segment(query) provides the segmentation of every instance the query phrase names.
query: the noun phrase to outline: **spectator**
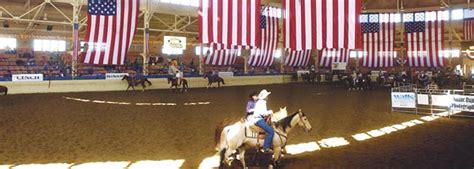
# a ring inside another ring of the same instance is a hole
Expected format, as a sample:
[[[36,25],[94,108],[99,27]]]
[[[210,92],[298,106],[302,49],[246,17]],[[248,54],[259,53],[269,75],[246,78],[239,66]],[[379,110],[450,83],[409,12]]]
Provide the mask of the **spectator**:
[[[185,66],[182,61],[179,66],[180,71],[183,72],[185,70]]]
[[[9,70],[7,70],[6,78],[11,81],[12,79],[12,72]]]
[[[16,60],[16,65],[19,66],[25,66],[25,62],[23,60],[19,59]]]

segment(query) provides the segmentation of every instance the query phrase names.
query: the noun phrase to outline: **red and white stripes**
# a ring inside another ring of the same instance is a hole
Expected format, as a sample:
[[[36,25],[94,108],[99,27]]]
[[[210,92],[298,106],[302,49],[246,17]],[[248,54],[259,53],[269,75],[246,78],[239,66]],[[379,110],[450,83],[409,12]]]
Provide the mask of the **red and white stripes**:
[[[349,61],[349,53],[350,53],[349,49],[323,49],[321,53],[321,57],[319,57],[319,65],[322,67],[331,67],[332,65],[332,63],[348,63]]]
[[[239,53],[239,49],[228,49],[212,50],[211,48],[211,50],[207,56],[205,58],[205,64],[222,66],[231,65],[232,65],[235,63],[238,53]]]
[[[474,40],[474,20],[470,19],[472,20],[464,20],[463,23],[463,30],[464,40]]]
[[[231,46],[245,46],[258,47],[260,44],[260,33],[259,23],[260,25],[260,0],[200,0],[200,5],[198,14],[199,26],[199,41],[204,44],[216,43]]]
[[[375,32],[371,32],[363,33],[363,55],[362,66],[372,68],[393,67],[395,54],[394,48],[395,30],[395,22],[391,20],[387,22],[381,22],[379,25],[379,31]],[[384,13],[380,16],[385,15]]]
[[[287,49],[285,60],[285,65],[288,66],[305,66],[309,63],[311,55],[311,50],[289,50]]]
[[[361,11],[361,0],[283,0],[284,17],[285,47],[296,50],[334,48],[356,49],[361,47],[360,37],[361,33],[359,19]]]
[[[276,51],[278,43],[278,36],[279,18],[277,17],[278,9],[271,7],[267,7],[263,13],[265,16],[266,20],[264,24],[264,28],[262,28],[261,35],[261,48],[251,50],[250,57],[248,63],[251,66],[260,66],[267,67],[272,65],[277,51]]]
[[[405,43],[407,51],[408,63],[410,67],[440,67],[444,66],[444,62],[443,58],[444,54],[444,22],[441,20],[434,21],[425,21],[425,31],[421,32],[405,33]]]
[[[139,8],[139,0],[116,0],[115,5],[116,10],[115,15],[92,15],[90,10],[106,10],[106,6],[101,8],[97,7],[89,6],[88,25],[85,41],[88,46],[87,50],[83,59],[83,62],[89,64],[110,64],[119,65],[124,64],[125,57],[132,42],[135,33],[137,20],[138,20]],[[102,2],[98,1],[94,4],[101,3],[111,3],[109,2]]]

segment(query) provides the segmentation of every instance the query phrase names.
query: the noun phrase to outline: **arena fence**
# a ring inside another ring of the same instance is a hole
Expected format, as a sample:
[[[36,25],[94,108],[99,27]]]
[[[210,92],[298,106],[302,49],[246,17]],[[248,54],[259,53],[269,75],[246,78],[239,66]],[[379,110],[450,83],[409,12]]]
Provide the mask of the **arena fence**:
[[[407,85],[403,86],[397,87],[391,89],[391,99],[392,103],[391,110],[393,112],[398,112],[411,113],[425,115],[434,115],[452,117],[465,117],[474,118],[474,86],[464,86],[463,90],[445,89],[440,89],[429,87],[420,89],[413,85]]]

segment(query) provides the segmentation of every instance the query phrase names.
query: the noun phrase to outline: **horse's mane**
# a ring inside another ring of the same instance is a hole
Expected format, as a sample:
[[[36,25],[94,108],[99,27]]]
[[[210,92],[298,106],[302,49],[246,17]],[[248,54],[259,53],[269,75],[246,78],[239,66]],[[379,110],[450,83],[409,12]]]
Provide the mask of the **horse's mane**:
[[[276,122],[275,125],[277,127],[282,127],[283,131],[286,132],[286,129],[290,127],[291,127],[291,122],[294,116],[295,116],[299,113],[297,112],[294,113]]]

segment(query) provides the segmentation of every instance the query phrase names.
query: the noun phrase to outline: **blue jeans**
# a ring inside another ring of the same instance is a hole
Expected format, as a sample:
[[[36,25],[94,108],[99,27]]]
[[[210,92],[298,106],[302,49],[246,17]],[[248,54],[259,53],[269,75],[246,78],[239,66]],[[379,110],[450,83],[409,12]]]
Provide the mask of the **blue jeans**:
[[[265,149],[269,149],[272,143],[273,138],[274,134],[274,132],[273,128],[268,125],[265,121],[266,120],[262,119],[257,121],[256,125],[263,129],[267,134],[265,139],[264,142],[263,148]]]

